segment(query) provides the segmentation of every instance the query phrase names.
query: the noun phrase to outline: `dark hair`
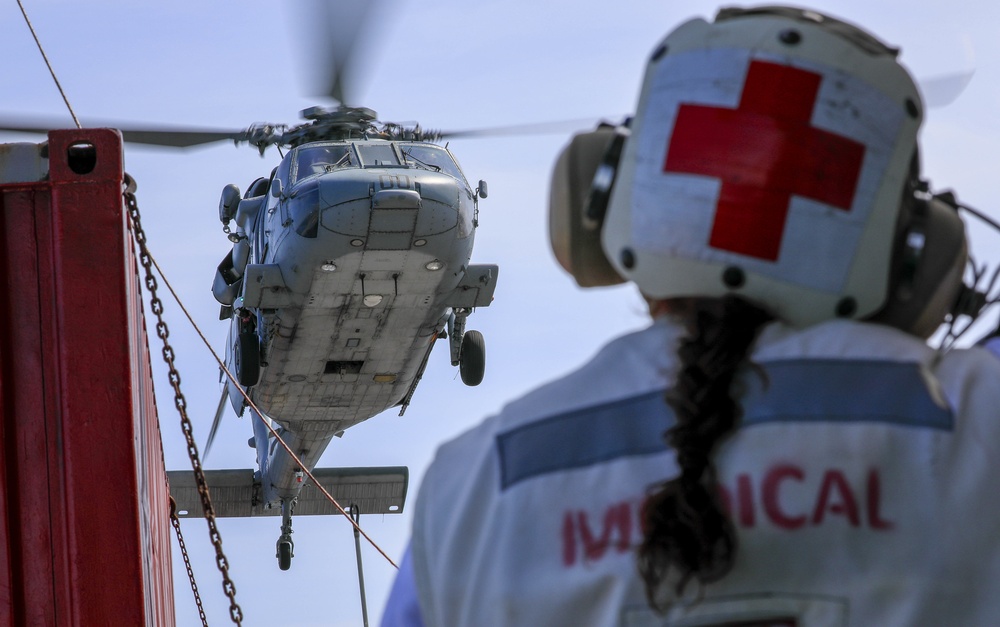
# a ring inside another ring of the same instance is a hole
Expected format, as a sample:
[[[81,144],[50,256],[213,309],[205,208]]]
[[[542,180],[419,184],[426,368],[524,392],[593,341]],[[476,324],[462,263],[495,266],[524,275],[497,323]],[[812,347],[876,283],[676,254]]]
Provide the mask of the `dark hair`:
[[[663,434],[666,444],[675,450],[680,473],[677,477],[653,486],[642,512],[644,538],[638,552],[638,564],[650,606],[658,610],[666,609],[657,600],[657,593],[668,579],[674,583],[674,593],[679,597],[692,578],[703,584],[718,580],[731,569],[736,549],[736,535],[731,521],[721,505],[712,455],[724,437],[734,430],[743,411],[731,394],[731,383],[748,361],[747,355],[759,331],[773,316],[763,309],[734,295],[721,298],[685,299],[672,308],[686,325],[688,333],[677,348],[680,362],[676,383],[666,392],[665,399],[674,412],[677,422]]]

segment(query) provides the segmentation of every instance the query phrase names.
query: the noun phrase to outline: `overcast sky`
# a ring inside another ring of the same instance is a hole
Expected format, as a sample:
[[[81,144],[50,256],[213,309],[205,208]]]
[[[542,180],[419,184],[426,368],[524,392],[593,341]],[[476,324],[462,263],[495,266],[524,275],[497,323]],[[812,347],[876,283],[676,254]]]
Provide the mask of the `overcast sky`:
[[[567,120],[618,120],[634,108],[645,58],[666,31],[691,16],[711,17],[721,5],[711,2],[448,0],[421,3],[386,0],[368,20],[356,104],[375,108],[381,119],[452,130]],[[320,466],[406,465],[411,469],[410,504],[437,445],[499,409],[508,400],[581,364],[610,338],[645,324],[642,302],[630,287],[584,291],[559,269],[548,249],[546,216],[550,167],[570,133],[453,141],[449,144],[470,181],[488,180],[490,195],[482,204],[473,262],[501,265],[495,303],[471,315],[468,328],[482,330],[487,342],[487,374],[480,387],[465,388],[439,346],[404,418],[389,411],[349,430],[326,451]],[[304,34],[311,4],[256,1],[236,3],[23,0],[73,107],[82,121],[173,124],[241,129],[254,122],[295,123],[302,108],[327,102],[310,95],[302,68],[312,62]],[[975,74],[955,102],[928,112],[922,134],[924,172],[936,189],[954,188],[961,200],[1000,218],[996,189],[1000,119],[1000,4],[984,2],[845,1],[809,5],[865,26],[902,50],[902,61],[931,89],[940,77]],[[184,151],[127,146],[124,167],[138,182],[137,197],[152,253],[218,352],[227,333],[210,290],[216,265],[230,248],[217,217],[220,191],[229,182],[243,189],[255,178],[267,175],[280,158],[273,149],[261,158],[255,149],[226,144]],[[343,519],[298,517],[294,522],[296,555],[290,572],[279,571],[274,555],[279,519],[221,520],[219,525],[246,625],[360,625],[360,607],[352,530]],[[0,115],[46,115],[72,123],[14,1],[0,8]],[[168,324],[199,445],[203,446],[220,393],[217,364],[173,303],[167,300]],[[229,614],[203,520],[189,520],[183,527],[211,624],[227,624]],[[248,418],[226,416],[206,468],[252,468],[255,462]],[[167,465],[171,469],[190,468],[155,337],[151,339]],[[367,533],[397,561],[407,543],[410,507],[400,515],[361,518]],[[363,549],[370,621],[376,625],[395,570],[367,545]],[[197,615],[175,545],[175,595],[178,624],[196,624]],[[999,239],[972,222],[973,251],[984,261],[996,262]],[[0,142],[41,140],[6,133]]]

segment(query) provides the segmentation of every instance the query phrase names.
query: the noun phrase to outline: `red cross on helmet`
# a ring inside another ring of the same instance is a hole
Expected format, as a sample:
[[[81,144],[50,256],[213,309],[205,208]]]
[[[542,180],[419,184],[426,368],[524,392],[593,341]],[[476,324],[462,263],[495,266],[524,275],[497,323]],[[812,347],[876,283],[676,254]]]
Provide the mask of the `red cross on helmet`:
[[[911,182],[922,104],[916,86],[891,49],[852,25],[808,11],[770,7],[746,10],[723,10],[712,24],[697,18],[680,26],[665,38],[649,60],[630,138],[625,143],[603,225],[603,251],[616,272],[653,298],[737,294],[766,305],[791,324],[806,325],[837,316],[860,318],[871,316],[886,303],[903,190]]]

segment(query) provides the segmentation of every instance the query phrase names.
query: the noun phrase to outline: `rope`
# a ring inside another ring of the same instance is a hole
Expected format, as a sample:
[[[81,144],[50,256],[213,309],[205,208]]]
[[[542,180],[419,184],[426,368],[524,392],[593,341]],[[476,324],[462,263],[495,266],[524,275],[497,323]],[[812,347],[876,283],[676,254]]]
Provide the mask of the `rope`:
[[[40,41],[26,12],[21,0],[16,0],[27,25],[46,64],[58,90],[64,101],[75,124],[78,129],[82,127],[59,81]]]

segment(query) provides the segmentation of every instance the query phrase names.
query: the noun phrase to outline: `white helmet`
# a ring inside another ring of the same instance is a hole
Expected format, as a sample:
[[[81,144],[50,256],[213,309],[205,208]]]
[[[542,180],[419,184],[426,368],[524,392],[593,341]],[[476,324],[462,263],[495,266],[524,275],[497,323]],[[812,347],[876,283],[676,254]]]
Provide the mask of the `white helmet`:
[[[698,18],[684,23],[665,38],[649,60],[630,137],[624,141],[602,227],[603,252],[615,271],[651,298],[737,294],[764,305],[790,323],[802,326],[835,317],[867,318],[886,308],[903,272],[914,273],[901,258],[924,247],[911,229],[928,229],[928,220],[947,222],[952,238],[939,247],[932,287],[947,283],[948,293],[932,295],[940,306],[922,324],[934,329],[956,299],[965,262],[965,230],[955,210],[933,200],[913,209],[919,173],[915,156],[923,106],[915,84],[896,58],[897,51],[850,24],[809,11],[783,7],[721,10],[712,24]],[[906,317],[927,317],[923,311],[906,311]],[[554,178],[553,199],[560,186]]]

